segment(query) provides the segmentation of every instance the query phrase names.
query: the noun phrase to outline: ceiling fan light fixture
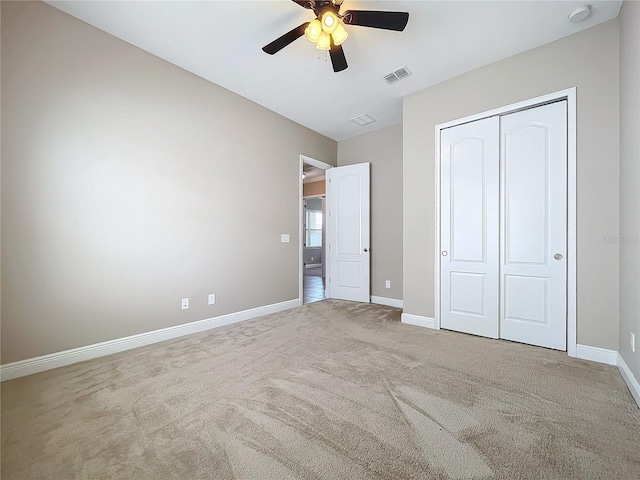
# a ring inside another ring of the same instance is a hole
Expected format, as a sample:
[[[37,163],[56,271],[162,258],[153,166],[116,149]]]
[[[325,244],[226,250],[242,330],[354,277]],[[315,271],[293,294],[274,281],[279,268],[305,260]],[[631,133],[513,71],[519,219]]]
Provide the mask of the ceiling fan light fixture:
[[[324,32],[321,32],[321,33],[318,40],[316,44],[316,48],[322,50],[327,50],[327,51],[331,49],[331,37],[328,33]]]
[[[315,44],[317,49],[330,52],[325,57],[325,62],[329,57],[334,72],[340,72],[348,68],[347,61],[342,46],[349,35],[345,29],[345,24],[402,32],[405,28],[409,18],[409,12],[366,10],[351,10],[339,13],[343,0],[292,0],[299,6],[313,12],[315,18],[303,23],[282,35],[261,49],[266,53],[272,56],[304,35],[307,39]]]
[[[332,36],[334,45],[338,46],[345,42],[347,40],[348,34],[346,30],[342,25],[338,25],[337,29],[330,35]]]
[[[328,34],[332,34],[337,28],[339,24],[337,15],[333,11],[329,10],[322,14],[321,20],[322,26],[322,30]]]
[[[305,30],[305,35],[308,40],[314,43],[317,42],[322,32],[322,27],[320,21],[316,19],[309,23],[309,24]]]

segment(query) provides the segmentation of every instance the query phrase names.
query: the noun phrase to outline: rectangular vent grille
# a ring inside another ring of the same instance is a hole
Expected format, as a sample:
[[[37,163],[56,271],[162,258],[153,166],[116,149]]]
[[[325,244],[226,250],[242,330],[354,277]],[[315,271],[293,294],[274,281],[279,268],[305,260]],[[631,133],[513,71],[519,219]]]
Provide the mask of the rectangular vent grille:
[[[396,82],[411,75],[411,73],[406,66],[403,66],[389,73],[383,77],[387,84],[391,84]]]
[[[375,122],[376,120],[368,115],[367,114],[363,114],[353,118],[350,120],[360,126],[364,126]]]

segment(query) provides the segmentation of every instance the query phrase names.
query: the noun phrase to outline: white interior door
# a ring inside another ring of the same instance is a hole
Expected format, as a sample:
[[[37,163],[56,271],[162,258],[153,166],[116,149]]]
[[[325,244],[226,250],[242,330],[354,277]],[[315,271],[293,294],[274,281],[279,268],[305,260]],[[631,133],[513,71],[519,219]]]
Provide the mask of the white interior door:
[[[370,303],[370,163],[363,163],[347,166],[333,168],[327,171],[327,249],[328,263],[326,297]]]
[[[499,117],[493,117],[449,128],[441,132],[441,279],[441,325],[444,328],[498,339],[499,250]]]
[[[567,200],[567,155],[566,100],[507,115],[501,117],[501,196],[503,200],[501,210],[501,309],[500,338],[562,350],[566,350]]]

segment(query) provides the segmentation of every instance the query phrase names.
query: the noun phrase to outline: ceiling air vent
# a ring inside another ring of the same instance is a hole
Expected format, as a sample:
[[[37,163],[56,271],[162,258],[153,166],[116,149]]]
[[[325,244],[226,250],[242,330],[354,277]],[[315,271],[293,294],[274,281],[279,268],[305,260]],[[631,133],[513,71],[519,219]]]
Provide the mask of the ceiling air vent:
[[[383,77],[387,84],[391,84],[411,75],[411,73],[406,66],[403,66],[387,74]]]
[[[376,121],[375,119],[366,114],[365,114],[354,117],[350,120],[360,126],[364,126],[372,123]]]

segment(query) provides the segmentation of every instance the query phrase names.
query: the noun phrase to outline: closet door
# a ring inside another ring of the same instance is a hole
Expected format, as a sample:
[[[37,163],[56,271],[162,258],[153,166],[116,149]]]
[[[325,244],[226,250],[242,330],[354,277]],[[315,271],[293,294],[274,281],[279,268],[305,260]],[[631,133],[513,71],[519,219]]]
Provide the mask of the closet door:
[[[501,251],[500,256],[501,272],[500,293],[501,305],[500,338],[566,351],[566,289],[567,211],[567,148],[566,101],[563,101],[503,116],[500,121],[501,139],[500,145],[501,195]]]
[[[493,117],[443,130],[441,134],[441,251],[441,324],[442,328],[495,338],[498,338],[498,331],[499,201],[499,117]]]

